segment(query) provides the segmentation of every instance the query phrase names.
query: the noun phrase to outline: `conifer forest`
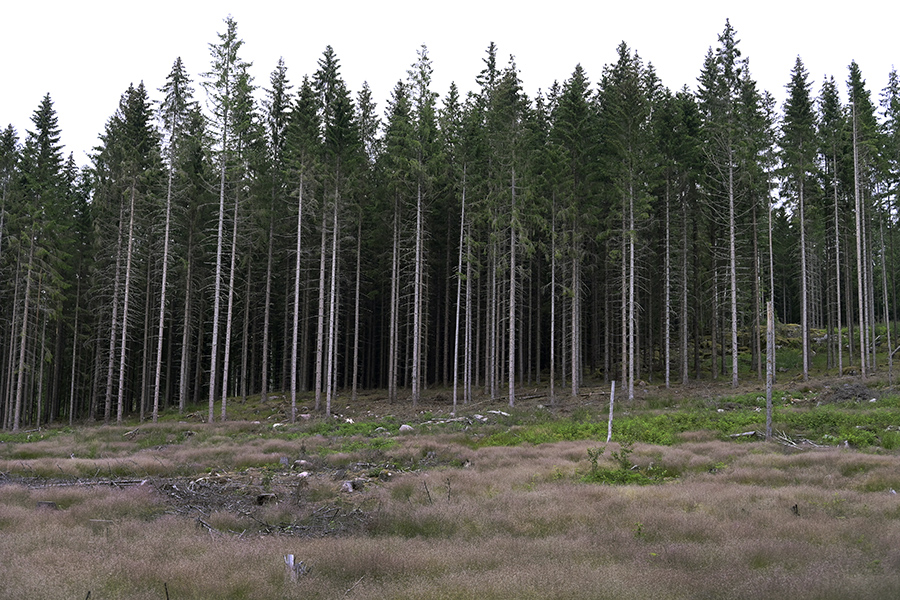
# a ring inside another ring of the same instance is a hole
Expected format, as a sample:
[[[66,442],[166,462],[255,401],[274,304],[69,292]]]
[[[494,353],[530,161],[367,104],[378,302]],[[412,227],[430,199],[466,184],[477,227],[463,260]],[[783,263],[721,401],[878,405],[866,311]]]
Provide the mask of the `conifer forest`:
[[[13,431],[56,423],[156,418],[165,411],[200,410],[207,420],[227,420],[229,404],[251,395],[289,399],[294,419],[301,403],[331,415],[333,402],[352,403],[359,389],[379,389],[393,401],[417,404],[424,390],[440,388],[454,406],[480,396],[513,405],[524,388],[548,388],[551,399],[576,395],[586,382],[616,381],[626,399],[641,380],[667,386],[715,378],[734,384],[765,375],[767,303],[779,321],[800,327],[802,377],[809,377],[815,337],[822,366],[862,376],[890,368],[897,334],[898,187],[900,183],[900,77],[892,70],[884,90],[869,90],[857,64],[835,65],[836,76],[813,82],[800,57],[784,78],[786,100],[780,105],[755,83],[736,31],[728,21],[698,65],[696,89],[668,89],[645,59],[623,42],[604,72],[588,74],[580,67],[530,98],[514,64],[490,43],[472,93],[432,89],[432,65],[426,45],[380,106],[367,86],[351,91],[342,80],[339,56],[327,46],[314,73],[296,76],[280,60],[266,82],[252,80],[236,21],[229,17],[212,43],[208,65],[186,65],[176,58],[165,81],[136,83],[126,88],[83,167],[63,155],[55,106],[49,94],[36,106],[26,133],[7,126],[0,134],[0,428]]]

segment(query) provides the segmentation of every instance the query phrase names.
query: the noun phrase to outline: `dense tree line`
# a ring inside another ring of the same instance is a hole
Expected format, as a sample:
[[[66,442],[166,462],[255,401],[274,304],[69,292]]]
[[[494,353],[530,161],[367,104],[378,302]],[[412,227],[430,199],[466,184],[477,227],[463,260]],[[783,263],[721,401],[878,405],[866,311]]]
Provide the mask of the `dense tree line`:
[[[668,90],[645,61],[624,43],[594,85],[579,65],[568,78],[529,98],[513,58],[503,65],[491,43],[474,91],[463,98],[454,84],[442,98],[432,87],[432,63],[424,45],[380,112],[367,85],[355,95],[345,86],[334,49],[326,47],[315,73],[292,83],[280,60],[262,94],[251,77],[235,23],[230,17],[211,50],[210,70],[194,83],[179,58],[155,95],[142,84],[128,86],[84,169],[62,155],[55,109],[49,95],[42,100],[22,141],[10,125],[0,135],[0,408],[4,430],[64,421],[159,417],[159,412],[208,402],[207,419],[226,418],[229,398],[289,393],[294,419],[301,396],[328,414],[339,393],[354,399],[359,388],[384,388],[391,399],[416,403],[427,386],[452,389],[454,407],[480,394],[514,403],[522,385],[548,386],[551,398],[579,394],[583,381],[620,380],[631,397],[635,382],[762,377],[761,320],[770,299],[781,321],[801,324],[803,376],[809,377],[812,329],[827,333],[827,366],[867,374],[891,365],[891,322],[896,320],[897,195],[900,182],[900,81],[893,71],[876,105],[855,62],[848,68],[846,105],[834,77],[825,80],[816,96],[800,56],[786,81],[787,99],[782,107],[756,85],[730,22],[701,63],[697,89]]]

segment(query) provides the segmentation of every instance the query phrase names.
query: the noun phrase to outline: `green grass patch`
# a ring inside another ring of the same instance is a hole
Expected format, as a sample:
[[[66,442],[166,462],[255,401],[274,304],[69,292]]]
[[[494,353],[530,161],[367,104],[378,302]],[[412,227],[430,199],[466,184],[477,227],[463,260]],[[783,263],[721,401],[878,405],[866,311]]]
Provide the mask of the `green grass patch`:
[[[589,448],[587,452],[591,470],[580,479],[586,483],[596,483],[610,485],[650,485],[657,484],[674,479],[677,475],[665,468],[657,466],[653,463],[647,467],[641,468],[631,462],[630,456],[633,451],[630,444],[622,444],[619,450],[610,452],[610,456],[616,466],[612,468],[599,466],[599,460],[605,451],[607,447]]]

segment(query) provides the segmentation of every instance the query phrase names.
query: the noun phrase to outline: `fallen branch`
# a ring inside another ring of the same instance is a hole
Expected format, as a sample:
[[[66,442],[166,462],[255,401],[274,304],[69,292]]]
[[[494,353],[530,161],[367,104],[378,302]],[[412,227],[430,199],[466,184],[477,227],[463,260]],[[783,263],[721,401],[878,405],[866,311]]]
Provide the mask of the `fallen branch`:
[[[363,575],[349,588],[345,591],[345,595],[349,595],[352,590],[364,579],[365,575]]]

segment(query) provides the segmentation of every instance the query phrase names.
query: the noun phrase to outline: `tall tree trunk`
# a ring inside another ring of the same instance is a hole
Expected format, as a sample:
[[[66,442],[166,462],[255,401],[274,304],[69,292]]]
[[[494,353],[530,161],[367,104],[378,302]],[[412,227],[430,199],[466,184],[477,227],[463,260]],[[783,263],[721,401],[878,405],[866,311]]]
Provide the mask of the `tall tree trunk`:
[[[19,339],[19,354],[16,378],[16,385],[14,409],[12,421],[12,432],[18,431],[20,424],[23,403],[26,363],[26,351],[27,347],[29,314],[31,306],[31,280],[34,264],[34,246],[33,223],[32,225],[32,235],[30,241],[29,256],[25,276],[25,292],[21,328]]]
[[[399,302],[398,298],[399,289],[399,201],[395,194],[392,224],[391,281],[388,335],[388,396],[391,403],[396,402],[397,398],[398,344],[398,334]]]
[[[327,377],[326,405],[325,416],[331,416],[331,407],[334,391],[336,375],[336,351],[338,298],[337,293],[337,258],[339,231],[338,222],[338,193],[336,189],[333,211],[332,251],[331,260],[330,284],[329,303],[328,348],[326,373]]]
[[[769,261],[769,296],[768,300],[771,304],[774,315],[775,282],[774,267],[773,234],[772,203],[771,198],[768,198],[768,239]],[[774,383],[776,359],[774,348],[767,349],[767,371],[771,366],[772,372],[772,379]]]
[[[325,280],[327,226],[327,212],[323,207],[322,214],[319,273],[319,293],[317,323],[316,346],[315,396],[315,409],[320,411],[323,383],[324,353],[325,345],[324,341],[325,309]]]
[[[303,177],[301,177],[298,195],[298,212],[295,254],[296,252],[294,279],[294,304],[292,324],[291,368],[290,373],[291,407],[291,423],[296,422],[297,410],[297,378],[298,366],[297,362],[298,348],[298,334],[300,322],[300,294],[301,260],[302,225],[303,203]]]
[[[735,204],[733,159],[729,157],[729,244],[731,308],[731,329],[732,369],[732,387],[738,387],[738,354],[737,285],[736,230]]]
[[[190,376],[190,349],[192,322],[191,316],[192,308],[193,244],[193,230],[188,234],[188,240],[186,252],[187,256],[185,280],[185,292],[180,365],[179,380],[179,413],[184,413],[187,401]]]
[[[555,406],[556,402],[555,385],[556,375],[555,371],[556,365],[556,322],[557,318],[556,313],[556,277],[557,267],[556,244],[556,215],[555,194],[554,194],[552,206],[551,227],[550,238],[551,236],[551,257],[550,308],[549,372],[550,399],[551,405]]]
[[[466,241],[466,253],[467,257],[466,261],[465,336],[464,363],[464,378],[463,403],[467,404],[472,400],[473,378],[473,339],[473,317],[472,310],[473,278],[474,274],[470,255],[471,251],[471,245],[467,236]]]
[[[581,341],[580,326],[581,304],[581,270],[580,257],[577,253],[581,250],[576,246],[576,254],[573,258],[572,264],[573,270],[572,276],[573,286],[573,294],[571,306],[571,354],[570,358],[571,376],[571,394],[574,399],[580,394],[581,374]]]
[[[250,320],[251,316],[250,312],[251,296],[252,274],[252,260],[247,260],[247,264],[246,279],[245,283],[246,287],[244,306],[244,312],[242,328],[241,374],[240,374],[242,402],[246,402],[248,397],[248,368],[249,352]]]
[[[123,305],[119,368],[119,383],[117,409],[117,424],[123,421],[125,389],[126,354],[130,290],[131,268],[133,256],[134,234],[134,215],[136,191],[136,183],[133,179],[131,187],[129,217],[128,244],[126,254],[126,260]]]
[[[79,371],[78,366],[79,328],[80,306],[80,288],[81,278],[76,278],[76,301],[73,330],[72,347],[71,374],[69,400],[69,425],[71,428],[74,424],[74,417],[76,410],[76,385]]]
[[[516,201],[515,194],[516,178],[515,169],[513,169],[511,183],[510,262],[508,321],[508,400],[510,408],[515,406],[515,379],[516,321],[516,271],[517,267],[516,260]]]
[[[627,391],[629,378],[629,345],[628,280],[628,247],[627,238],[628,234],[627,223],[627,206],[623,197],[621,252],[621,266],[620,270],[621,284],[621,296],[620,300],[621,304],[620,312],[621,336],[621,379],[624,383]]]
[[[763,373],[761,345],[761,332],[760,321],[762,312],[760,278],[761,274],[760,261],[758,222],[757,214],[758,202],[755,196],[752,207],[753,265],[753,304],[754,308],[752,349],[753,357],[753,363],[757,371],[757,379],[762,380],[764,376]]]
[[[216,383],[218,379],[218,355],[222,275],[222,261],[224,230],[225,198],[225,192],[227,153],[227,131],[228,123],[226,110],[222,128],[222,153],[220,171],[220,185],[216,256],[216,265],[214,279],[214,296],[211,345],[210,352],[210,364],[208,410],[208,423],[214,423],[214,406],[216,394]]]
[[[804,178],[801,173],[799,185],[799,195],[801,262],[801,325],[802,347],[802,374],[804,382],[809,380],[809,374],[810,351],[809,344],[808,287],[808,274],[806,244],[805,219]]]
[[[358,394],[359,372],[360,317],[361,283],[362,221],[362,211],[360,211],[357,230],[356,273],[355,280],[354,314],[352,364],[351,399],[355,404]]]
[[[153,363],[150,357],[151,348],[151,312],[153,295],[151,291],[151,264],[148,260],[146,265],[145,294],[143,344],[141,358],[141,389],[139,411],[139,419],[142,424],[146,417],[146,412],[150,405],[150,395],[152,392],[149,381],[150,377],[150,368]]]
[[[453,369],[453,414],[456,414],[458,402],[459,366],[460,354],[460,319],[462,288],[463,277],[462,272],[466,225],[465,217],[466,201],[466,188],[465,167],[463,173],[463,182],[460,223],[460,231],[458,257],[456,273],[457,285],[455,311],[454,344]]]
[[[239,194],[236,193],[233,211],[233,222],[230,259],[226,316],[226,332],[223,353],[223,364],[221,388],[222,396],[220,417],[222,421],[227,421],[227,397],[229,390],[231,347],[231,342],[233,327],[233,316],[234,294],[236,274],[236,264],[239,198]]]
[[[161,376],[163,333],[167,295],[167,281],[170,227],[174,172],[174,148],[170,156],[167,187],[166,212],[164,234],[160,296],[160,307],[157,332],[157,342],[152,419],[154,423],[158,421]],[[170,130],[173,147],[175,143],[175,122],[173,118]]]
[[[630,187],[628,197],[629,204],[628,209],[629,220],[628,235],[628,336],[628,375],[627,379],[629,400],[634,400],[634,387],[636,354],[635,349],[636,344],[635,281],[636,277],[635,268],[635,239],[636,235],[634,213],[634,190]]]
[[[889,385],[893,385],[893,350],[891,336],[891,324],[889,318],[888,285],[887,276],[886,261],[885,257],[886,251],[884,236],[883,213],[879,218],[880,244],[881,269],[882,281],[881,279],[883,310],[883,318],[884,322],[887,347],[887,354],[889,381]]]
[[[681,317],[680,321],[681,331],[681,380],[682,384],[687,384],[689,379],[688,316],[688,235],[687,202],[686,198],[682,198],[682,246],[681,250],[682,254],[681,258],[682,262],[681,269],[682,273],[681,302]]]
[[[264,317],[262,337],[261,380],[261,401],[265,403],[268,399],[270,369],[269,364],[270,351],[269,343],[271,324],[273,263],[274,243],[274,199],[273,208],[270,212],[270,218],[268,239],[266,277],[264,309]]]
[[[665,315],[663,320],[664,328],[664,378],[666,390],[670,388],[671,332],[670,333],[671,321],[671,260],[670,237],[670,184],[667,177],[666,184],[665,217],[665,242],[664,265],[665,276],[664,289],[664,311]]]
[[[852,138],[854,169],[854,187],[857,269],[857,285],[859,316],[860,355],[860,366],[861,376],[865,381],[867,374],[868,349],[866,315],[866,293],[863,250],[864,249],[863,238],[862,204],[860,191],[859,170],[859,160],[856,107],[852,102]]]
[[[422,343],[422,331],[423,327],[422,320],[422,299],[423,273],[424,269],[423,258],[424,229],[423,218],[423,205],[421,181],[417,188],[416,221],[414,271],[412,353],[411,377],[412,405],[416,406],[420,398],[420,386]]]
[[[119,289],[121,278],[122,249],[125,208],[124,201],[120,206],[120,213],[118,223],[116,254],[116,261],[113,286],[112,307],[109,346],[107,360],[107,377],[105,393],[104,423],[109,424],[111,416],[114,370],[115,344],[118,322]]]

